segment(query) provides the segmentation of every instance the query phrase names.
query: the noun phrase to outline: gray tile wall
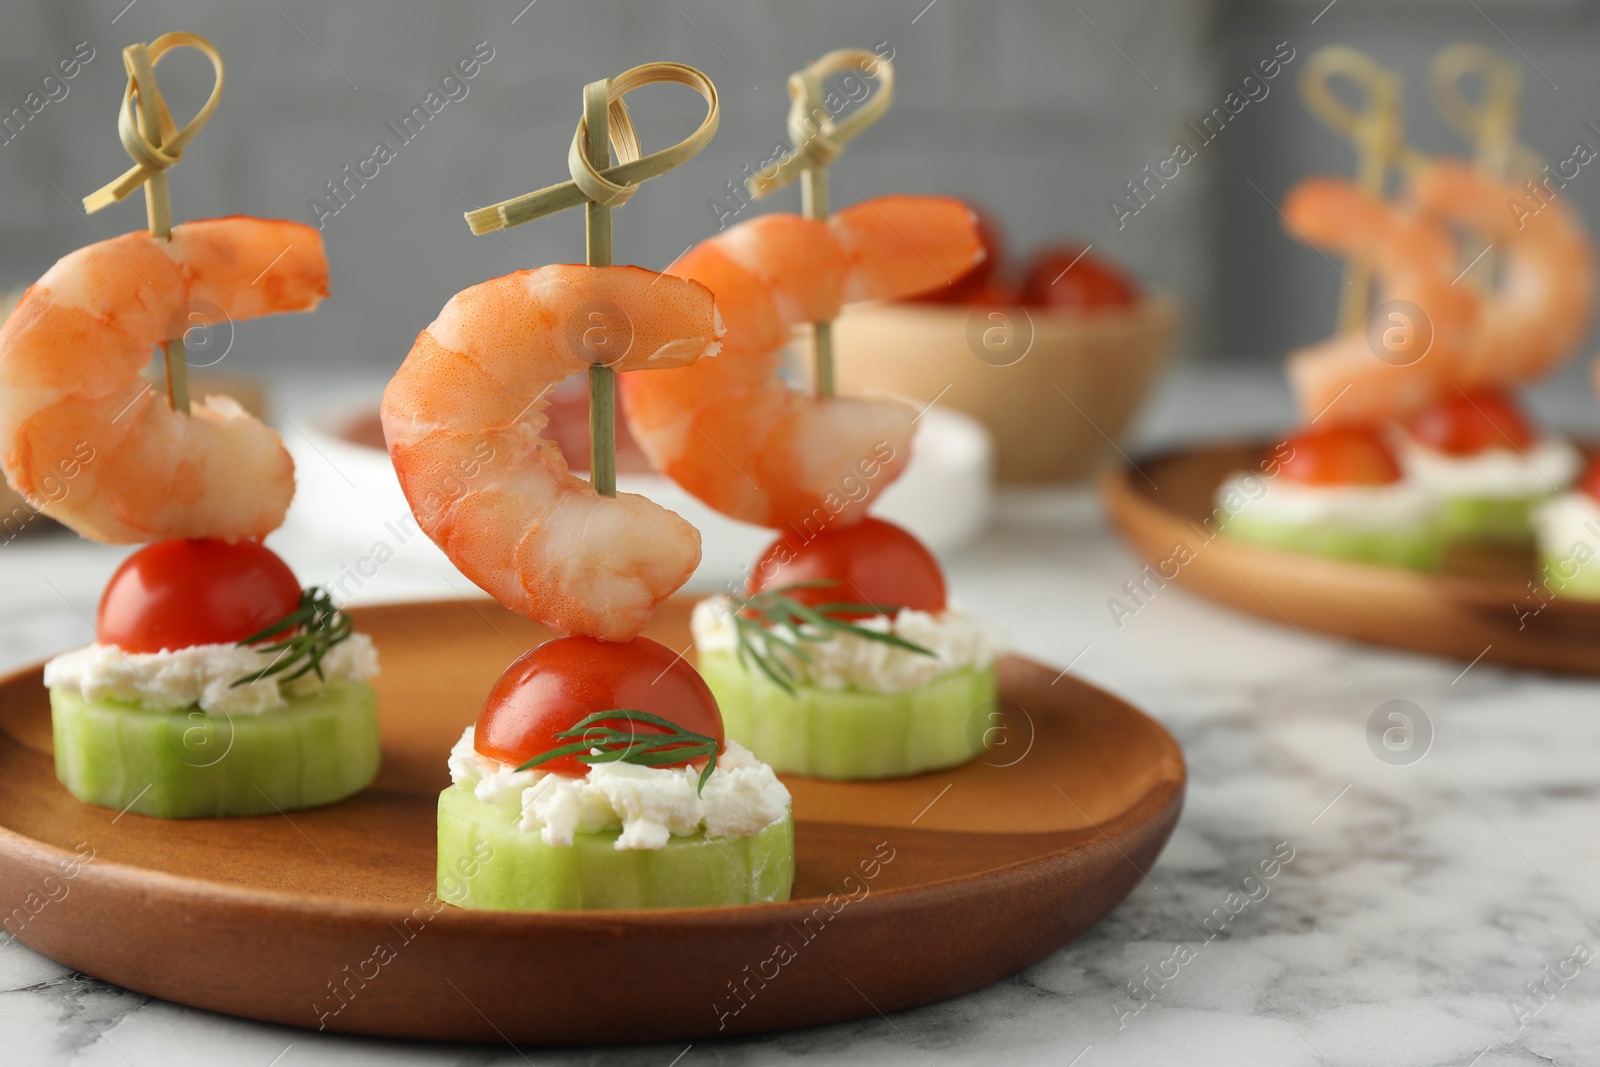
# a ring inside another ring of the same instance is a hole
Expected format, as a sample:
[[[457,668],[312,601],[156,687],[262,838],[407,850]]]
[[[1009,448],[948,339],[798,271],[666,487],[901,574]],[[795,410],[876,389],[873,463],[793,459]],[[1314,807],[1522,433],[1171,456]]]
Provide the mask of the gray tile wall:
[[[645,3],[602,0],[465,0],[447,4],[369,0],[206,0],[8,0],[0,19],[0,114],[17,104],[77,41],[90,41],[96,56],[0,153],[0,284],[26,283],[69,248],[144,225],[137,196],[86,221],[75,201],[129,166],[114,131],[123,44],[182,27],[213,39],[227,60],[227,87],[217,115],[172,175],[177,218],[246,213],[314,220],[308,202],[391,134],[388,129],[482,40],[495,50],[481,73],[325,225],[335,297],[313,316],[267,320],[240,328],[232,368],[257,373],[308,362],[392,369],[450,294],[495,273],[583,255],[581,218],[576,213],[531,224],[505,236],[471,237],[461,210],[561,180],[584,83],[651,59],[673,58],[701,66],[719,85],[725,118],[713,146],[689,164],[652,182],[616,215],[618,259],[658,267],[717,228],[707,201],[783,137],[786,75],[830,48],[887,41],[896,55],[898,98],[887,118],[850,148],[834,172],[838,202],[894,191],[955,193],[989,205],[1023,247],[1066,236],[1081,236],[1205,311],[1207,159],[1119,232],[1107,201],[1142,165],[1165,154],[1170,130],[1212,95],[1212,4],[1161,0],[1049,0],[774,3],[691,0]],[[651,87],[631,97],[647,150],[684,136],[699,118],[690,91]],[[202,60],[181,53],[161,66],[162,86],[183,119],[210,82]],[[798,195],[787,191],[773,201],[794,210]]]

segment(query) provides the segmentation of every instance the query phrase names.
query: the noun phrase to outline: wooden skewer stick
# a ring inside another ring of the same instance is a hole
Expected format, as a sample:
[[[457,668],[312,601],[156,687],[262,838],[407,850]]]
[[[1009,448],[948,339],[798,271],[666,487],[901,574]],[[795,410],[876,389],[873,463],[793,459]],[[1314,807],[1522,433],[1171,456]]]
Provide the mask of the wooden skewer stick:
[[[136,166],[84,199],[85,212],[92,213],[124,198],[140,185],[144,185],[149,232],[159,239],[170,240],[172,227],[170,194],[166,171],[181,159],[184,147],[212,116],[225,81],[221,56],[210,42],[196,35],[182,32],[164,34],[149,45],[137,43],[122,50],[128,81],[119,115],[119,137]],[[179,47],[193,47],[209,58],[217,77],[210,96],[193,119],[179,131],[161,95],[155,75],[155,65],[168,52]],[[185,347],[182,335],[163,341],[164,364],[168,401],[173,410],[186,414],[190,411]]]
[[[1429,65],[1429,89],[1437,110],[1449,125],[1472,146],[1474,164],[1489,175],[1506,182],[1537,172],[1543,164],[1540,156],[1518,139],[1522,77],[1519,68],[1489,48],[1473,42],[1459,42],[1442,49]],[[1469,268],[1473,284],[1487,288],[1494,278],[1494,252],[1490,249],[1481,254]],[[1483,84],[1480,102],[1471,101],[1464,90],[1463,79],[1475,74]]]
[[[865,49],[841,49],[830,52],[790,77],[787,88],[792,101],[787,128],[794,150],[771,171],[752,176],[746,184],[757,199],[800,178],[803,216],[825,222],[830,212],[828,166],[842,151],[845,143],[883,115],[893,100],[893,69],[889,59]],[[836,123],[821,86],[828,76],[843,72],[867,74],[877,80],[877,90],[844,119]],[[835,391],[832,321],[811,323],[814,393],[818,397],[832,397]]]
[[[660,175],[697,154],[710,140],[721,121],[716,87],[704,73],[681,63],[659,62],[637,66],[612,79],[603,79],[584,86],[584,110],[567,157],[571,180],[464,214],[474,235],[510,228],[585,203],[586,257],[589,266],[611,266],[613,249],[611,208],[624,204],[643,180]],[[635,88],[654,83],[677,83],[697,90],[709,107],[700,127],[681,143],[647,156],[643,156],[624,96]],[[612,364],[591,360],[589,372],[591,485],[599,495],[616,496],[615,405],[615,371]],[[607,311],[593,310],[591,317],[604,336],[601,347],[611,342],[618,324],[607,321]],[[589,324],[584,322],[577,331],[592,358],[604,354],[588,344]],[[613,147],[619,160],[616,166],[609,165]]]
[[[1343,46],[1327,46],[1309,57],[1299,85],[1308,108],[1332,130],[1353,143],[1357,154],[1356,180],[1361,189],[1375,196],[1383,196],[1391,168],[1413,165],[1421,158],[1404,144],[1400,107],[1401,79],[1358,50]],[[1338,325],[1340,332],[1359,332],[1364,328],[1370,305],[1371,264],[1363,258],[1353,258],[1349,265],[1348,286],[1341,298]],[[1335,76],[1346,76],[1364,91],[1365,110],[1354,111],[1334,95],[1330,83]]]
[[[609,365],[595,363],[589,368],[589,403],[591,483],[597,494],[614,497],[616,493],[615,405],[615,370]],[[602,170],[610,164],[607,82],[603,80],[586,85],[584,93],[585,150],[591,165]],[[612,244],[611,207],[605,203],[590,199],[586,205],[586,261],[591,266],[610,266],[612,262]]]
[[[1472,146],[1475,165],[1503,181],[1539,171],[1543,162],[1539,155],[1517,138],[1523,77],[1517,66],[1492,50],[1473,42],[1461,42],[1442,48],[1429,65],[1429,91],[1442,118]],[[1463,79],[1474,74],[1484,83],[1480,102],[1471,101],[1464,90]]]

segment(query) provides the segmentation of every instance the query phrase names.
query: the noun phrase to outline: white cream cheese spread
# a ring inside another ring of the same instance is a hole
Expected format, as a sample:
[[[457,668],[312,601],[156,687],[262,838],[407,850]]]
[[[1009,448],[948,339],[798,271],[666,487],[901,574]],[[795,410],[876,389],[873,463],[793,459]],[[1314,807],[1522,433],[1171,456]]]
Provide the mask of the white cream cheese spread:
[[[324,683],[314,671],[286,683],[279,674],[234,687],[233,682],[272,664],[278,655],[231,644],[214,644],[150,653],[128,653],[110,645],[97,643],[56,656],[45,665],[44,681],[47,688],[68,690],[88,700],[119,700],[157,709],[183,708],[198,704],[203,711],[226,714],[260,714],[286,706],[290,697],[312,692]],[[377,652],[367,634],[354,633],[328,650],[321,660],[322,677],[329,681],[364,681],[379,673]]]
[[[468,726],[448,757],[452,782],[471,789],[478,800],[520,812],[520,830],[537,833],[548,846],[571,846],[575,834],[621,830],[614,846],[617,850],[651,850],[663,848],[673,836],[687,836],[702,832],[710,838],[753,835],[788,816],[791,796],[770,768],[737,743],[728,740],[702,792],[698,791],[699,770],[691,767],[651,767],[619,762],[594,764],[582,778],[537,770],[521,771],[479,753],[474,746],[474,727]]]

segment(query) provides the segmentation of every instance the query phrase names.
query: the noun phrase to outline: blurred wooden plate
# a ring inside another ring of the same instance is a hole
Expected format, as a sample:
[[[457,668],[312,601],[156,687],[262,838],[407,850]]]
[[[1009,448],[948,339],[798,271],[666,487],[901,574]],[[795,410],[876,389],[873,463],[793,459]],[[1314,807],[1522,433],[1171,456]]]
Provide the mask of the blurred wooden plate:
[[[985,762],[896,782],[861,785],[794,779],[798,876],[792,902],[741,908],[574,914],[467,913],[434,901],[434,811],[437,792],[448,782],[444,756],[506,664],[549,633],[489,602],[396,604],[352,612],[380,648],[384,767],[373,789],[342,804],[280,817],[166,822],[79,804],[54,780],[48,702],[36,667],[0,680],[0,897],[11,932],[37,950],[78,970],[144,993],[211,1010],[298,1026],[427,1039],[569,1043],[649,1041],[762,1031],[867,1016],[957,995],[1005,977],[1050,953],[1105,915],[1142,879],[1178,820],[1186,778],[1181,751],[1163,727],[1116,698],[1038,664],[1010,657],[1001,666],[1005,732]],[[649,634],[678,648],[688,643],[689,599],[664,604]],[[93,861],[71,867],[75,850]]]
[[[1228,474],[1253,467],[1266,445],[1230,442],[1169,451],[1110,469],[1099,486],[1110,516],[1138,554],[1156,568],[1165,563],[1177,586],[1272,621],[1393,647],[1494,664],[1582,674],[1600,674],[1600,602],[1558,597],[1541,599],[1530,590],[1537,572],[1532,551],[1453,551],[1443,572],[1433,574],[1275,550],[1208,536],[1216,490]],[[1187,546],[1193,557],[1179,567],[1171,563],[1178,545]]]

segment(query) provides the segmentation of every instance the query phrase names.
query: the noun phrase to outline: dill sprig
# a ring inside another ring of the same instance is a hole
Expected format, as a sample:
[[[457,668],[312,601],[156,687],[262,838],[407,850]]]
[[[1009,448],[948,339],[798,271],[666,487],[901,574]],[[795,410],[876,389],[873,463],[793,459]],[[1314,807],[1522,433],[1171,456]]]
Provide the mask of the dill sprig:
[[[836,579],[815,579],[732,599],[732,615],[738,639],[738,655],[742,663],[753,665],[791,696],[805,666],[814,660],[806,645],[821,643],[845,633],[934,658],[936,653],[893,632],[875,630],[835,617],[832,613],[895,615],[900,606],[841,602],[807,605],[795,599],[792,594],[803,589],[836,587]]]
[[[315,585],[305,589],[295,610],[256,633],[238,642],[239,647],[253,647],[259,642],[276,638],[274,643],[255,649],[265,654],[278,653],[270,664],[234,681],[230,687],[236,687],[288,672],[279,682],[292,681],[312,672],[323,680],[322,661],[328,651],[352,635],[353,626],[348,616],[334,606],[330,594]]]
[[[701,794],[716,764],[718,742],[712,737],[688,730],[665,718],[640,710],[616,709],[593,713],[556,735],[556,739],[570,742],[529,759],[515,769],[522,771],[532,769],[551,760],[570,755],[587,764],[622,762],[646,766],[659,766],[707,757],[707,762],[698,779],[697,795]],[[634,728],[642,723],[664,731],[640,733]],[[627,730],[608,724],[626,722]]]

